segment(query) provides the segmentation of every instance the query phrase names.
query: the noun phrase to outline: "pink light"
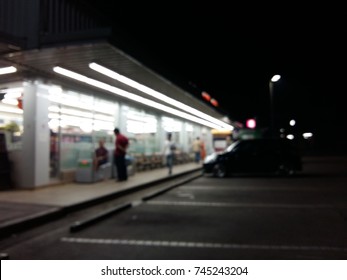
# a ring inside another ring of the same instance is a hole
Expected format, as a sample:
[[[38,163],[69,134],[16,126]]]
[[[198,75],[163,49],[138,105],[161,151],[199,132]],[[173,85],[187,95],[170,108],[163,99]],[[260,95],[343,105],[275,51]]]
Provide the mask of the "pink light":
[[[249,119],[246,121],[246,125],[247,127],[252,129],[256,127],[256,120],[254,119]]]

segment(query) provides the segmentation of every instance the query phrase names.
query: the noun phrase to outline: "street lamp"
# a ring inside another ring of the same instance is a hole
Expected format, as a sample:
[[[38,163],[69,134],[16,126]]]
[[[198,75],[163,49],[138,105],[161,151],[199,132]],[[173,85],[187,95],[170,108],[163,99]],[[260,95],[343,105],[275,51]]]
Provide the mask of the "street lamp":
[[[270,127],[271,131],[271,134],[274,138],[274,133],[275,129],[274,124],[275,121],[274,116],[274,110],[273,93],[273,84],[278,81],[281,77],[280,75],[274,75],[269,82],[270,100],[270,112],[271,114],[270,119],[271,123]]]
[[[295,126],[296,122],[293,118],[292,121],[291,119],[289,123],[290,125],[291,126]]]

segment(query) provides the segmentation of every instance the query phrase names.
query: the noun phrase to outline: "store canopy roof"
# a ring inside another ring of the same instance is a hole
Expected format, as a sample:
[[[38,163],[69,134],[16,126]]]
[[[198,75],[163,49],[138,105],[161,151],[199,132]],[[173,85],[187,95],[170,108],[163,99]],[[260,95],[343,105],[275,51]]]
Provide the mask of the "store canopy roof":
[[[23,51],[11,51],[3,55],[3,59],[0,63],[0,67],[11,66],[17,67],[18,71],[12,74],[0,76],[0,84],[19,77],[41,77],[46,78],[51,81],[60,81],[63,83],[76,84],[76,81],[70,78],[61,76],[53,71],[54,66],[59,66],[65,69],[78,73],[87,77],[133,93],[135,94],[165,104],[161,101],[149,96],[138,90],[97,72],[89,67],[90,62],[94,62],[154,90],[218,119],[222,119],[223,116],[213,109],[183,90],[162,77],[112,45],[105,41],[92,43],[57,46],[54,47]],[[81,87],[96,91],[92,87],[80,82]]]
[[[70,0],[54,1],[45,1],[45,5],[29,5],[27,0],[12,1],[0,2],[1,11],[0,32],[0,68],[13,66],[17,68],[17,72],[0,76],[0,84],[5,84],[14,81],[19,81],[24,78],[33,79],[41,78],[48,82],[56,83],[69,88],[89,93],[98,92],[105,95],[118,94],[118,99],[130,102],[139,102],[140,97],[146,98],[146,103],[157,102],[154,107],[170,113],[166,108],[174,106],[177,102],[176,109],[197,115],[205,114],[221,121],[223,117],[216,109],[198,99],[151,70],[108,42],[112,35],[111,28],[96,15],[94,10]],[[141,89],[130,86],[98,72],[88,67],[92,62],[111,70],[141,85]],[[64,76],[52,69],[66,69],[77,74]],[[84,83],[71,78],[78,75],[83,78]],[[101,82],[109,87],[95,87]],[[129,100],[130,95],[134,97],[133,101]],[[40,19],[45,20],[33,20],[33,18]],[[158,104],[167,106],[155,106]]]

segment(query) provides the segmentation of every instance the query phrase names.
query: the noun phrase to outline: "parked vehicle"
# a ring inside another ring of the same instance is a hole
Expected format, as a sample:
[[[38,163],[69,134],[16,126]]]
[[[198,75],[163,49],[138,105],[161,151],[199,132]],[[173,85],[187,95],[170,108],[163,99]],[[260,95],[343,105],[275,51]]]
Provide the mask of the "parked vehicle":
[[[289,139],[251,139],[249,140],[240,140],[233,143],[222,152],[212,154],[206,157],[203,166],[203,174],[211,174],[217,177],[223,178],[236,173],[271,173],[281,175],[292,175],[302,170],[302,166],[301,157],[298,151]]]

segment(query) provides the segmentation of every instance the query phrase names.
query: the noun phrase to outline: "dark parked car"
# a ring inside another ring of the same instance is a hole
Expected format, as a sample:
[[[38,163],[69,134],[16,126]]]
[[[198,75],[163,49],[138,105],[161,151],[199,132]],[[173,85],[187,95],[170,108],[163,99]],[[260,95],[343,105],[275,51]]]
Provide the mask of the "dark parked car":
[[[203,169],[204,174],[210,174],[221,178],[238,173],[269,173],[281,175],[292,175],[296,172],[302,170],[301,156],[291,141],[286,139],[252,139],[250,140],[240,140],[233,143],[223,152],[211,154],[204,159]]]

